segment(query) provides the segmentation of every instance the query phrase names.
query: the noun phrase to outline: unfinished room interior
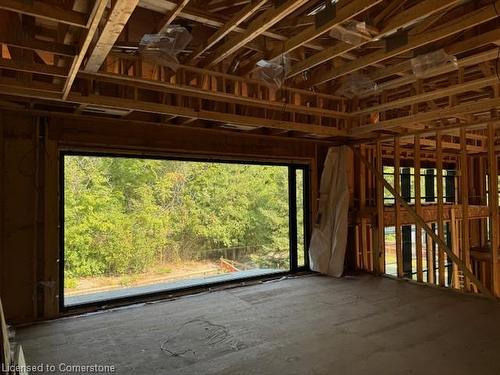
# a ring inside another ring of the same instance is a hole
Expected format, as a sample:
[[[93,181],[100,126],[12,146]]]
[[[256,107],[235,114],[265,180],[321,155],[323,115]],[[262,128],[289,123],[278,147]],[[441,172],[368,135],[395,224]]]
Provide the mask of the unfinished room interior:
[[[0,256],[1,374],[279,374],[459,374],[500,375],[500,176],[500,0],[0,0]]]

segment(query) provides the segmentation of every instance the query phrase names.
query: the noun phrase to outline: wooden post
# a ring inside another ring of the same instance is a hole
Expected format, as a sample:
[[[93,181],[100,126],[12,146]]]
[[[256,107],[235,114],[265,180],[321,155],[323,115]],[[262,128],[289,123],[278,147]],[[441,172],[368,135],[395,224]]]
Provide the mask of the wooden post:
[[[472,270],[470,260],[469,218],[469,171],[466,144],[467,140],[466,137],[466,129],[461,127],[460,134],[460,143],[461,147],[460,162],[460,169],[461,203],[462,212],[461,251],[461,256],[466,266],[470,270]],[[464,277],[465,290],[470,290],[470,286],[468,278]]]
[[[355,232],[355,240],[356,264],[356,268],[358,269],[362,269],[362,263],[360,251],[359,236],[359,226],[357,223],[354,228]]]
[[[478,159],[478,172],[479,178],[478,195],[480,195],[480,202],[479,204],[483,205],[487,205],[486,190],[486,175],[485,162],[485,158],[481,156]],[[481,246],[486,246],[488,241],[487,230],[487,219],[480,219],[480,242]]]
[[[458,232],[458,228],[455,209],[452,208],[450,211],[450,225],[451,245],[451,249],[453,253],[459,257],[458,242],[459,237]],[[457,289],[460,289],[460,285],[458,273],[458,265],[455,263],[453,263],[452,268],[452,277],[451,286]]]
[[[490,210],[490,230],[489,230],[491,254],[491,291],[496,296],[500,296],[500,292],[498,274],[498,259],[499,231],[498,204],[498,174],[497,157],[495,153],[496,128],[493,123],[488,123],[488,165],[489,197],[488,201]]]
[[[414,183],[415,205],[415,210],[418,215],[421,215],[421,180],[420,176],[421,172],[420,143],[420,137],[417,135],[414,140]],[[416,223],[415,228],[416,261],[417,275],[417,281],[422,282],[423,280],[423,266],[422,243],[422,236],[421,227]]]
[[[376,179],[376,190],[377,220],[378,241],[377,246],[377,251],[374,252],[373,263],[375,273],[385,273],[385,237],[384,214],[384,187],[382,182]],[[379,140],[376,144],[376,154],[377,170],[383,175],[383,163],[382,156],[381,143]]]
[[[437,191],[437,221],[438,235],[441,240],[444,240],[444,213],[443,190],[443,173],[442,150],[442,136],[439,130],[436,134],[436,175],[437,183],[436,181]],[[438,278],[440,286],[445,286],[445,261],[444,252],[442,248],[438,246],[438,265],[439,269]]]
[[[366,228],[367,224],[366,222],[366,218],[362,217],[360,222],[361,242],[361,249],[362,255],[363,269],[368,271],[368,246],[366,232]],[[366,168],[364,164],[360,162],[360,202],[359,207],[362,212],[366,207]],[[366,148],[364,145],[360,145],[360,152],[365,154]]]
[[[415,210],[419,216],[422,214],[421,203],[421,165],[420,142],[420,136],[416,135],[414,139],[414,184],[415,206]],[[423,282],[423,265],[422,242],[422,234],[421,227],[416,223],[415,228],[416,263],[417,273],[417,281]],[[415,90],[417,96],[423,92],[423,83],[420,78],[415,84]],[[418,103],[413,105],[412,106],[412,114],[418,114]]]
[[[396,245],[397,269],[397,273],[398,277],[402,278],[404,276],[403,271],[402,240],[401,225],[401,208],[399,202],[395,199],[395,223]],[[394,143],[394,189],[396,194],[400,195],[400,158],[399,160],[400,152],[400,142],[399,138],[395,138]]]
[[[434,270],[435,260],[434,255],[432,238],[427,234],[426,237],[426,245],[427,275],[427,283],[434,284],[435,284]]]

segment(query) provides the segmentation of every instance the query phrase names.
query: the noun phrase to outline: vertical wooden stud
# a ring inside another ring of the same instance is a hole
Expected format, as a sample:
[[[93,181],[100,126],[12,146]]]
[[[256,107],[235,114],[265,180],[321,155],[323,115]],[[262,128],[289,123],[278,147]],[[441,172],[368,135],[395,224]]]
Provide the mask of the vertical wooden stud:
[[[444,240],[444,213],[443,190],[443,166],[442,143],[442,135],[439,130],[436,134],[436,172],[437,184],[436,182],[437,190],[437,219],[438,235],[440,239]],[[441,286],[445,286],[445,261],[444,250],[440,247],[438,247],[438,265],[439,271],[438,275],[439,285]]]
[[[467,151],[466,129],[461,127],[460,134],[460,143],[461,147],[460,162],[460,178],[462,219],[461,224],[461,256],[468,269],[471,270],[470,255],[469,221],[469,173]],[[465,290],[470,290],[470,283],[468,278],[464,277]]]
[[[421,168],[420,145],[420,138],[417,134],[414,141],[414,180],[415,202],[415,210],[417,214],[421,216],[422,212],[421,203]],[[421,227],[416,223],[415,228],[416,264],[417,274],[417,281],[422,282],[423,280],[423,266],[422,243],[422,234]]]
[[[488,199],[490,214],[490,228],[489,232],[490,242],[491,278],[491,290],[494,296],[500,296],[499,280],[498,275],[499,268],[498,263],[499,228],[498,223],[498,174],[497,157],[495,153],[496,127],[494,123],[488,123],[488,163],[489,199]]]
[[[401,207],[399,202],[395,199],[395,220],[396,242],[397,271],[397,275],[401,278],[404,276],[403,271],[402,241],[401,224]],[[400,193],[400,139],[395,137],[394,144],[394,189],[399,196]]]
[[[373,264],[375,273],[385,273],[385,238],[384,215],[384,187],[382,181],[377,179],[376,184],[376,195],[377,217],[377,229],[378,233],[377,237],[378,241],[377,246],[377,251],[374,252]],[[376,168],[383,176],[383,166],[381,142],[379,140],[376,144]]]
[[[364,216],[364,212],[366,207],[366,183],[367,185],[366,176],[366,168],[364,164],[360,162],[360,200],[359,207],[363,214],[360,225],[361,239],[361,247],[363,266],[363,270],[368,270],[368,248],[367,235],[366,231],[367,221]],[[361,144],[360,148],[360,152],[364,155],[366,154],[366,146]]]

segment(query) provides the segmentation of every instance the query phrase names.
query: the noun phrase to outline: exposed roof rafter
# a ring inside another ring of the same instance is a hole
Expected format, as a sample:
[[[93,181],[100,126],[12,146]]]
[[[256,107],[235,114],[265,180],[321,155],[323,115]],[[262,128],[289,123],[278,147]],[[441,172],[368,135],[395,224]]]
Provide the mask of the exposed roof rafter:
[[[97,41],[91,52],[88,60],[85,65],[85,71],[92,72],[98,71],[114,44],[117,40],[131,15],[140,0],[116,0],[112,9],[99,36]]]

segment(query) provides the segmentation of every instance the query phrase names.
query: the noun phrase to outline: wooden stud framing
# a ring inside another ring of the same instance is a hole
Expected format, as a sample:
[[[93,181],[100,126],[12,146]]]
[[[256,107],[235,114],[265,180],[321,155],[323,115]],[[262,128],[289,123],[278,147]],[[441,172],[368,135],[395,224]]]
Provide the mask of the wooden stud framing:
[[[376,0],[338,0],[335,15],[317,27],[314,12],[323,2],[300,0],[286,0],[274,3],[264,0],[248,0],[209,2],[204,10],[202,2],[185,0],[41,1],[2,0],[0,6],[0,107],[46,116],[50,112],[71,112],[76,119],[92,112],[92,122],[99,116],[123,117],[120,121],[144,120],[144,124],[159,123],[165,128],[201,128],[224,136],[229,132],[260,136],[303,139],[319,145],[351,144],[359,158],[354,164],[358,186],[352,188],[355,199],[350,208],[357,268],[380,274],[385,272],[385,227],[395,226],[397,277],[408,277],[408,263],[403,263],[403,226],[415,225],[416,281],[500,296],[498,162],[499,147],[496,129],[500,123],[500,88],[495,70],[500,42],[500,29],[494,25],[500,0],[491,2]],[[32,271],[38,282],[57,283],[57,200],[52,194],[56,189],[58,143],[50,139],[39,152],[40,181],[33,199],[43,201],[33,224],[44,228],[34,240],[33,255],[38,260]],[[161,32],[180,19],[187,22],[194,39],[179,55],[180,64],[175,71],[142,56],[138,43],[144,33]],[[292,62],[291,70],[281,78],[286,82],[280,87],[248,74],[256,70],[256,61],[278,57],[287,52]],[[457,64],[447,63],[431,69],[422,77],[413,74],[412,57],[438,49],[458,57]],[[29,289],[38,297],[34,311],[45,317],[58,317],[56,290],[33,284]],[[334,95],[349,74],[360,72],[378,84],[377,88],[360,91],[353,99]],[[435,168],[437,202],[422,203],[421,168]],[[415,205],[401,197],[400,167],[414,166]],[[445,202],[443,170],[457,168],[458,202]],[[402,28],[408,31],[408,42],[388,51],[386,37]],[[335,29],[360,37],[354,44],[338,40],[329,32]],[[384,180],[384,161],[394,160],[393,187]],[[364,31],[350,30],[350,20],[366,21]],[[395,207],[385,206],[385,188],[395,196]],[[312,163],[312,185],[317,184],[314,174],[319,172]],[[448,286],[446,264],[450,258],[450,282]],[[450,228],[446,245],[445,225]],[[323,153],[316,147],[316,159]]]
[[[384,178],[377,170],[374,166],[372,166],[360,152],[354,147],[352,148],[355,154],[374,174],[376,178],[383,182],[384,186],[407,211],[414,219],[425,231],[452,260],[457,263],[459,267],[470,279],[484,295],[490,298],[495,298],[491,293],[465,266],[461,259],[456,256],[447,246],[445,242],[438,236],[434,232],[414,210],[395,190]]]
[[[444,241],[444,223],[443,210],[444,205],[443,182],[443,166],[442,139],[442,135],[439,130],[436,134],[436,185],[437,199],[438,219],[437,223],[438,235],[441,240]],[[445,256],[444,249],[440,246],[438,246],[438,278],[440,286],[445,286],[445,277],[446,273],[445,266]]]
[[[367,226],[367,219],[362,217],[360,222],[361,242],[361,249],[363,269],[369,271],[368,251]],[[366,191],[367,182],[366,175],[366,166],[360,163],[360,202],[359,206],[360,210],[364,210],[366,207],[366,200],[367,202]],[[365,155],[366,153],[366,148],[363,144],[360,147],[360,152]]]
[[[376,182],[376,196],[377,216],[378,220],[377,225],[377,244],[376,251],[374,250],[373,262],[374,268],[374,272],[377,274],[385,273],[385,229],[383,220],[384,214],[384,187],[381,181],[377,179]],[[383,174],[383,166],[381,142],[376,142],[376,167],[379,172]]]
[[[428,234],[426,234],[426,249],[427,271],[427,283],[431,284],[435,284],[436,283],[435,276],[435,253],[433,248],[433,244],[432,237]]]
[[[414,164],[414,180],[415,202],[415,210],[418,215],[421,215],[421,171],[420,148],[420,137],[415,135],[414,144],[415,153]],[[422,241],[422,234],[421,227],[416,223],[415,228],[416,264],[417,281],[422,282],[423,280],[423,264]]]
[[[396,223],[395,227],[396,235],[396,247],[397,269],[397,274],[401,279],[404,275],[403,268],[402,239],[401,214],[401,205],[396,199],[394,203],[395,207],[395,211]],[[399,196],[400,192],[400,143],[398,137],[394,141],[394,190]]]
[[[493,124],[488,124],[488,166],[489,196],[488,196],[490,211],[490,225],[489,229],[491,272],[491,285],[492,293],[497,296],[500,296],[500,293],[498,259],[499,237],[499,213],[498,206],[499,202],[498,195],[498,159],[495,152],[496,126]]]
[[[460,143],[461,147],[460,160],[460,193],[462,209],[461,234],[461,255],[467,268],[472,271],[470,260],[470,250],[469,227],[469,173],[467,151],[467,136],[466,129],[462,128],[460,131]],[[468,278],[464,276],[464,285],[466,290],[470,291],[470,284]]]
[[[458,226],[455,211],[455,209],[451,209],[450,216],[450,231],[449,233],[451,237],[451,250],[456,256],[460,257],[459,250],[459,239]],[[452,272],[451,283],[451,287],[458,289],[461,289],[458,271],[458,267],[456,263],[452,262],[452,266],[450,272]]]

